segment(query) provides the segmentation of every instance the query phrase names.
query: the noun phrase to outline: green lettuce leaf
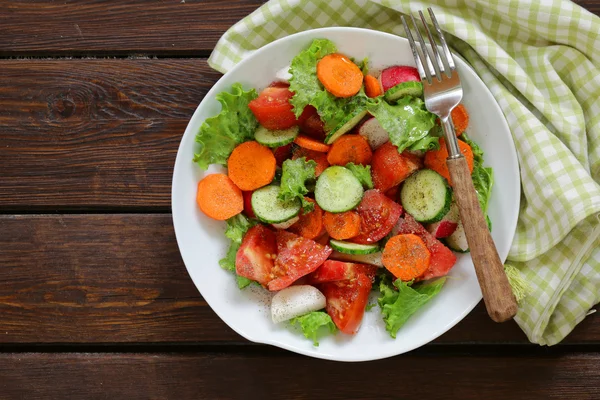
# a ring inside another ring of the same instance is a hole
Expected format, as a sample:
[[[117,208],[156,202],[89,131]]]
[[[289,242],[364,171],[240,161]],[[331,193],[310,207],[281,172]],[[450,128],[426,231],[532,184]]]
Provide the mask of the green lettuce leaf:
[[[374,99],[367,102],[367,109],[377,119],[380,124],[389,134],[391,143],[398,147],[399,153],[408,148],[412,150],[421,150],[429,148],[433,146],[433,142],[438,139],[426,139],[435,122],[435,115],[426,110],[423,100],[407,96],[401,98],[396,105],[391,105],[380,98]],[[413,145],[417,147],[412,148]]]
[[[219,114],[205,120],[196,136],[196,141],[199,145],[199,152],[195,154],[193,161],[197,163],[202,169],[206,170],[210,164],[217,164],[226,165],[228,157],[236,146],[246,141],[253,139],[254,133],[258,126],[258,122],[248,107],[249,102],[257,97],[257,90],[244,91],[241,84],[236,83],[232,85],[231,93],[223,92],[216,95],[216,99],[220,102],[222,107]]]
[[[363,186],[366,189],[373,189],[374,185],[373,184],[371,173],[371,166],[369,165],[365,166],[359,165],[353,163],[349,163],[344,167],[350,170]]]
[[[290,90],[295,94],[289,102],[292,104],[295,115],[299,117],[304,109],[317,95],[321,95],[324,90],[317,77],[316,70],[318,61],[323,57],[331,53],[335,53],[337,49],[334,43],[325,39],[315,39],[309,48],[301,52],[292,60],[289,72],[292,76],[289,81],[290,85]]]
[[[243,237],[248,230],[253,226],[257,224],[257,221],[246,217],[242,214],[239,214],[227,220],[227,227],[225,234],[231,241],[229,248],[225,257],[219,261],[219,265],[224,269],[236,273],[236,280],[239,288],[242,289],[249,285],[253,281],[241,276],[237,275],[235,263],[237,252],[241,245]]]
[[[378,299],[378,303],[380,307],[387,330],[391,337],[395,338],[398,331],[415,312],[424,305],[440,291],[446,279],[445,277],[412,286],[410,282],[403,282],[399,279],[393,282],[393,287],[389,277],[384,277],[380,283],[380,289],[381,295]],[[394,290],[394,286],[399,290]]]
[[[312,160],[306,161],[305,157],[294,160],[290,159],[284,161],[282,168],[282,173],[279,196],[280,201],[292,201],[297,198],[301,200],[303,209],[311,212],[314,208],[314,204],[308,201],[303,197],[310,191],[307,187],[307,182],[315,179],[316,162]]]
[[[329,333],[335,333],[337,329],[330,316],[326,312],[320,311],[315,311],[290,320],[290,324],[294,325],[299,324],[305,337],[308,339],[313,341],[314,346],[319,346],[318,337],[325,334],[325,330],[320,328],[327,328]]]
[[[461,135],[461,139],[471,146],[474,157],[474,166],[472,174],[472,178],[473,182],[481,208],[484,213],[487,213],[488,205],[494,181],[493,176],[493,169],[489,167],[484,167],[483,153],[482,149],[465,134]],[[491,229],[491,222],[488,217],[487,219]]]

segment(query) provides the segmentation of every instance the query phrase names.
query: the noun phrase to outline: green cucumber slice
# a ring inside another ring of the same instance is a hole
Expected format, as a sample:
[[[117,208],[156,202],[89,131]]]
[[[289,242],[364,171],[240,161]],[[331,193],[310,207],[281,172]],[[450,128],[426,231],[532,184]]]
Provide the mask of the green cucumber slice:
[[[280,130],[269,130],[261,125],[256,131],[254,136],[256,141],[261,144],[268,147],[273,148],[284,146],[292,142],[298,136],[299,132],[299,126],[294,126],[288,129]]]
[[[452,198],[452,192],[445,179],[435,171],[426,169],[416,172],[405,181],[400,192],[400,199],[405,211],[412,215],[418,222],[425,223],[433,223],[442,219],[450,209]]]
[[[356,126],[367,114],[367,110],[363,108],[357,108],[351,113],[347,116],[345,120],[332,130],[326,135],[325,143],[329,145],[331,144],[340,137],[344,134],[348,132]]]
[[[341,253],[357,255],[362,255],[375,253],[381,250],[377,244],[368,244],[359,244],[348,242],[331,239],[330,244],[331,248]]]
[[[398,84],[391,88],[386,91],[384,96],[387,101],[390,102],[396,101],[402,97],[406,96],[419,97],[423,97],[423,86],[421,82],[415,81],[407,81]]]
[[[284,202],[278,199],[280,187],[276,185],[269,185],[253,192],[251,199],[252,208],[258,219],[266,223],[277,224],[285,222],[295,217],[300,213],[301,203],[297,198],[292,201]]]
[[[315,199],[317,203],[323,210],[335,213],[343,212],[354,209],[361,201],[364,191],[363,186],[350,170],[340,166],[330,166],[318,178],[315,189]]]

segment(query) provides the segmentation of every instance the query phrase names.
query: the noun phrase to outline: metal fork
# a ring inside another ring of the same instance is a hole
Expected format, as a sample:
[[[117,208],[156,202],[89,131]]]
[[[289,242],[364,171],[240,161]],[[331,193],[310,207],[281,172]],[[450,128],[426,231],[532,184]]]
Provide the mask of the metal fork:
[[[405,17],[402,15],[402,21],[422,81],[426,108],[439,117],[445,136],[445,140],[449,156],[447,162],[455,197],[460,213],[476,272],[488,313],[494,321],[501,322],[511,319],[516,314],[517,304],[478,201],[466,160],[459,147],[450,113],[461,101],[463,92],[455,62],[439,25],[431,8],[428,9],[432,24],[439,38],[442,50],[440,51],[423,14],[420,10],[419,15],[430,45],[425,42],[414,17],[410,16],[420,46],[417,46]]]

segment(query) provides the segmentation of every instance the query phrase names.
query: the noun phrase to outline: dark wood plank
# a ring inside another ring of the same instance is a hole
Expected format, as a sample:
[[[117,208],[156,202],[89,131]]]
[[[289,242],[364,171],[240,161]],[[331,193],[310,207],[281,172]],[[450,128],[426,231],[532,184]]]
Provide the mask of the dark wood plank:
[[[135,53],[173,55],[208,55],[220,37],[228,28],[264,3],[260,0],[174,0],[158,1],[136,0],[119,1],[109,0],[84,0],[55,2],[51,0],[30,1],[24,0],[10,0],[0,3],[0,24],[2,31],[0,38],[0,55],[65,55],[96,54],[127,55]]]
[[[272,355],[200,354],[177,355],[165,354],[0,354],[0,390],[5,398],[45,399],[49,398],[90,399],[218,399],[392,399],[424,398],[429,399],[560,399],[595,400],[600,397],[600,375],[597,368],[600,362],[599,354],[550,355],[545,357],[517,356],[440,355],[406,356],[365,363],[338,363],[278,353]]]
[[[170,214],[149,215],[62,215],[0,216],[0,343],[169,343],[174,342],[197,343],[246,343],[215,315],[198,293],[187,273],[180,257],[175,239]],[[461,344],[528,343],[525,336],[514,322],[495,324],[488,317],[481,304],[463,321],[435,342],[439,344]],[[585,320],[564,343],[600,344],[600,319],[593,314]]]
[[[122,1],[98,0],[83,0],[60,2],[42,0],[33,2],[25,0],[11,0],[0,3],[0,24],[2,31],[0,38],[0,55],[29,55],[130,54],[134,53],[176,55],[207,55],[213,48],[219,38],[228,28],[264,3],[260,0],[177,0],[157,1],[135,0]],[[579,4],[594,13],[600,14],[600,2],[596,0],[576,0]]]
[[[3,210],[21,210],[92,209],[139,207],[169,207],[172,171],[179,142],[190,118],[202,98],[220,76],[201,59],[147,60],[106,59],[102,60],[0,60],[0,123],[2,130],[0,137],[0,194]]]

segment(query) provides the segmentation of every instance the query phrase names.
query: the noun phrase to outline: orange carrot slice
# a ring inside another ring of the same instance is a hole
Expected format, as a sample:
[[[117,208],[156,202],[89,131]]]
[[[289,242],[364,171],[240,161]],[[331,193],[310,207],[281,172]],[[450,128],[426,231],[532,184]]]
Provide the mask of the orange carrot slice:
[[[335,96],[344,98],[353,96],[358,93],[362,86],[363,80],[363,75],[359,67],[355,64],[347,57],[337,53],[324,56],[317,64],[317,76],[319,80],[327,90]]]
[[[311,240],[321,236],[325,231],[323,225],[323,210],[317,205],[313,199],[307,198],[305,199],[314,204],[314,209],[306,214],[303,212],[298,221],[287,230],[291,232]]]
[[[455,132],[458,137],[465,131],[468,126],[469,120],[469,115],[465,107],[461,104],[460,104],[452,110],[451,115],[452,120],[455,128]]]
[[[228,160],[228,174],[230,179],[243,191],[251,191],[264,186],[272,182],[276,168],[276,160],[272,152],[269,148],[254,141],[250,141],[241,144],[236,147],[231,154]]]
[[[209,217],[218,220],[226,220],[242,212],[244,208],[244,202],[242,192],[226,174],[211,174],[203,178],[198,184],[196,201],[200,209]]]
[[[425,167],[435,171],[447,179],[448,183],[451,185],[451,180],[448,168],[445,160],[449,157],[444,138],[440,138],[440,149],[427,151],[424,158],[424,163]],[[459,147],[462,153],[465,157],[470,171],[472,173],[474,165],[474,156],[471,147],[465,142],[461,140],[458,140]]]
[[[365,92],[368,97],[373,98],[377,97],[383,94],[383,90],[378,80],[378,79],[371,75],[366,75],[364,78]]]
[[[356,134],[348,134],[340,137],[333,143],[328,153],[327,159],[330,165],[341,165],[343,166],[351,162],[357,164],[366,165],[370,164],[373,154],[367,140],[363,136]]]
[[[388,240],[382,254],[382,263],[395,277],[405,281],[413,280],[423,274],[429,266],[431,254],[427,247],[421,238],[413,234],[402,234],[393,237]]]
[[[317,140],[304,135],[299,135],[293,140],[297,145],[306,149],[325,153],[329,151],[330,148],[331,147]]]
[[[339,240],[343,240],[352,238],[356,236],[360,233],[361,223],[361,219],[358,213],[353,211],[349,211],[341,213],[334,213],[324,212],[323,223],[328,234],[333,238]]]

